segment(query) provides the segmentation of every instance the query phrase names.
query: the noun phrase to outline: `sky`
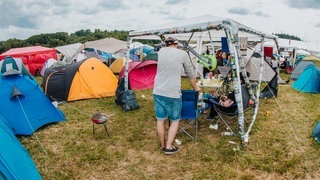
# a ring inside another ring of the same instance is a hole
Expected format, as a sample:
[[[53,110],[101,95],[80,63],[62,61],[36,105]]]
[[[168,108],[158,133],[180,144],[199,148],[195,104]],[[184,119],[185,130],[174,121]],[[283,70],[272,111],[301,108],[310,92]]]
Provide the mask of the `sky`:
[[[122,0],[22,0],[0,0],[0,41],[3,41],[14,38],[19,39],[25,39],[33,35],[48,33],[63,32],[71,33],[83,29],[89,29],[93,31],[96,29],[105,30],[142,30],[181,20],[206,15],[230,18],[254,29],[267,33],[283,33],[296,36],[306,41],[313,41],[320,42],[320,0],[217,0]]]

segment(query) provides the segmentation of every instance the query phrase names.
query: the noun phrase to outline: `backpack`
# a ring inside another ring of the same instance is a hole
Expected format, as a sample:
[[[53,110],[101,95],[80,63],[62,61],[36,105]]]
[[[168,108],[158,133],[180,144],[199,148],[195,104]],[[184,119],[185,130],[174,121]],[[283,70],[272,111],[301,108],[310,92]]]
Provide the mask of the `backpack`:
[[[121,106],[123,111],[128,111],[136,109],[140,108],[139,107],[139,105],[136,99],[136,97],[135,93],[131,90],[127,90],[122,93],[122,101]]]
[[[139,105],[136,99],[136,97],[135,93],[131,90],[130,85],[129,83],[128,86],[129,90],[125,90],[124,83],[124,78],[121,78],[118,83],[118,86],[116,90],[116,96],[115,103],[118,105],[120,105],[123,111],[127,111],[137,109],[139,108]]]

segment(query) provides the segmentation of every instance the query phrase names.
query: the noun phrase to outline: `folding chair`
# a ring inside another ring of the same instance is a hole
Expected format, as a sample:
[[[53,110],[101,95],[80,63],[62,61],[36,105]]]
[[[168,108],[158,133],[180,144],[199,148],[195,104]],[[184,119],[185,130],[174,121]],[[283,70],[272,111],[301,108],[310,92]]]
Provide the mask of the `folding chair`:
[[[209,99],[210,103],[212,104],[211,108],[215,108],[213,109],[217,112],[218,118],[218,119],[215,126],[214,127],[218,128],[218,124],[220,120],[224,125],[225,125],[227,129],[232,135],[236,134],[232,129],[229,124],[230,122],[238,117],[238,113],[237,104],[235,103],[229,107],[228,108],[234,107],[232,108],[236,110],[233,112],[227,112],[226,110],[227,108],[226,107],[222,107],[215,99]],[[244,113],[252,109],[253,105],[251,105],[249,104],[250,100],[250,95],[248,90],[246,86],[242,84],[241,88],[242,94],[242,100]]]
[[[229,78],[230,74],[229,76],[231,69],[231,67],[225,66],[217,66],[217,68],[221,76],[221,77],[223,80],[224,81],[221,89],[222,89],[223,92],[228,93],[230,92],[230,79],[229,81],[230,76]]]
[[[201,112],[202,108],[200,105],[198,108],[198,92],[193,90],[182,90],[182,103],[181,120],[179,124],[179,129],[178,133],[182,132],[184,133],[192,139],[197,141],[198,139],[198,134],[199,122],[198,118]],[[194,134],[193,132],[192,134],[190,129],[194,129]]]

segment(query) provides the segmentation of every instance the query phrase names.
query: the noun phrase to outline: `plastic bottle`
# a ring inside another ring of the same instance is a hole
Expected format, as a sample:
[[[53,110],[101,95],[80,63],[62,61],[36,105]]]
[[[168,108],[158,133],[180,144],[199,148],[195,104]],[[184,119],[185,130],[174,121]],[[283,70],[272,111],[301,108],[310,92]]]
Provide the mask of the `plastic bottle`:
[[[203,96],[203,94],[201,91],[198,95],[197,107],[201,107],[202,100]]]

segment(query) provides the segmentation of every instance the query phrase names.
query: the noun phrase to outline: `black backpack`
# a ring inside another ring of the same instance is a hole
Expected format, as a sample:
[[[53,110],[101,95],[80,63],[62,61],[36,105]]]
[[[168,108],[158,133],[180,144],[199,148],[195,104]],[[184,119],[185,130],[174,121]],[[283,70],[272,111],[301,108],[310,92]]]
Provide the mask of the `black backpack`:
[[[128,90],[125,90],[124,83],[124,78],[121,78],[118,83],[118,86],[116,92],[116,96],[115,103],[118,105],[120,105],[123,111],[128,111],[136,109],[140,108],[139,107],[139,105],[136,99],[136,97],[135,93],[131,90],[130,85],[129,83],[128,86]]]

